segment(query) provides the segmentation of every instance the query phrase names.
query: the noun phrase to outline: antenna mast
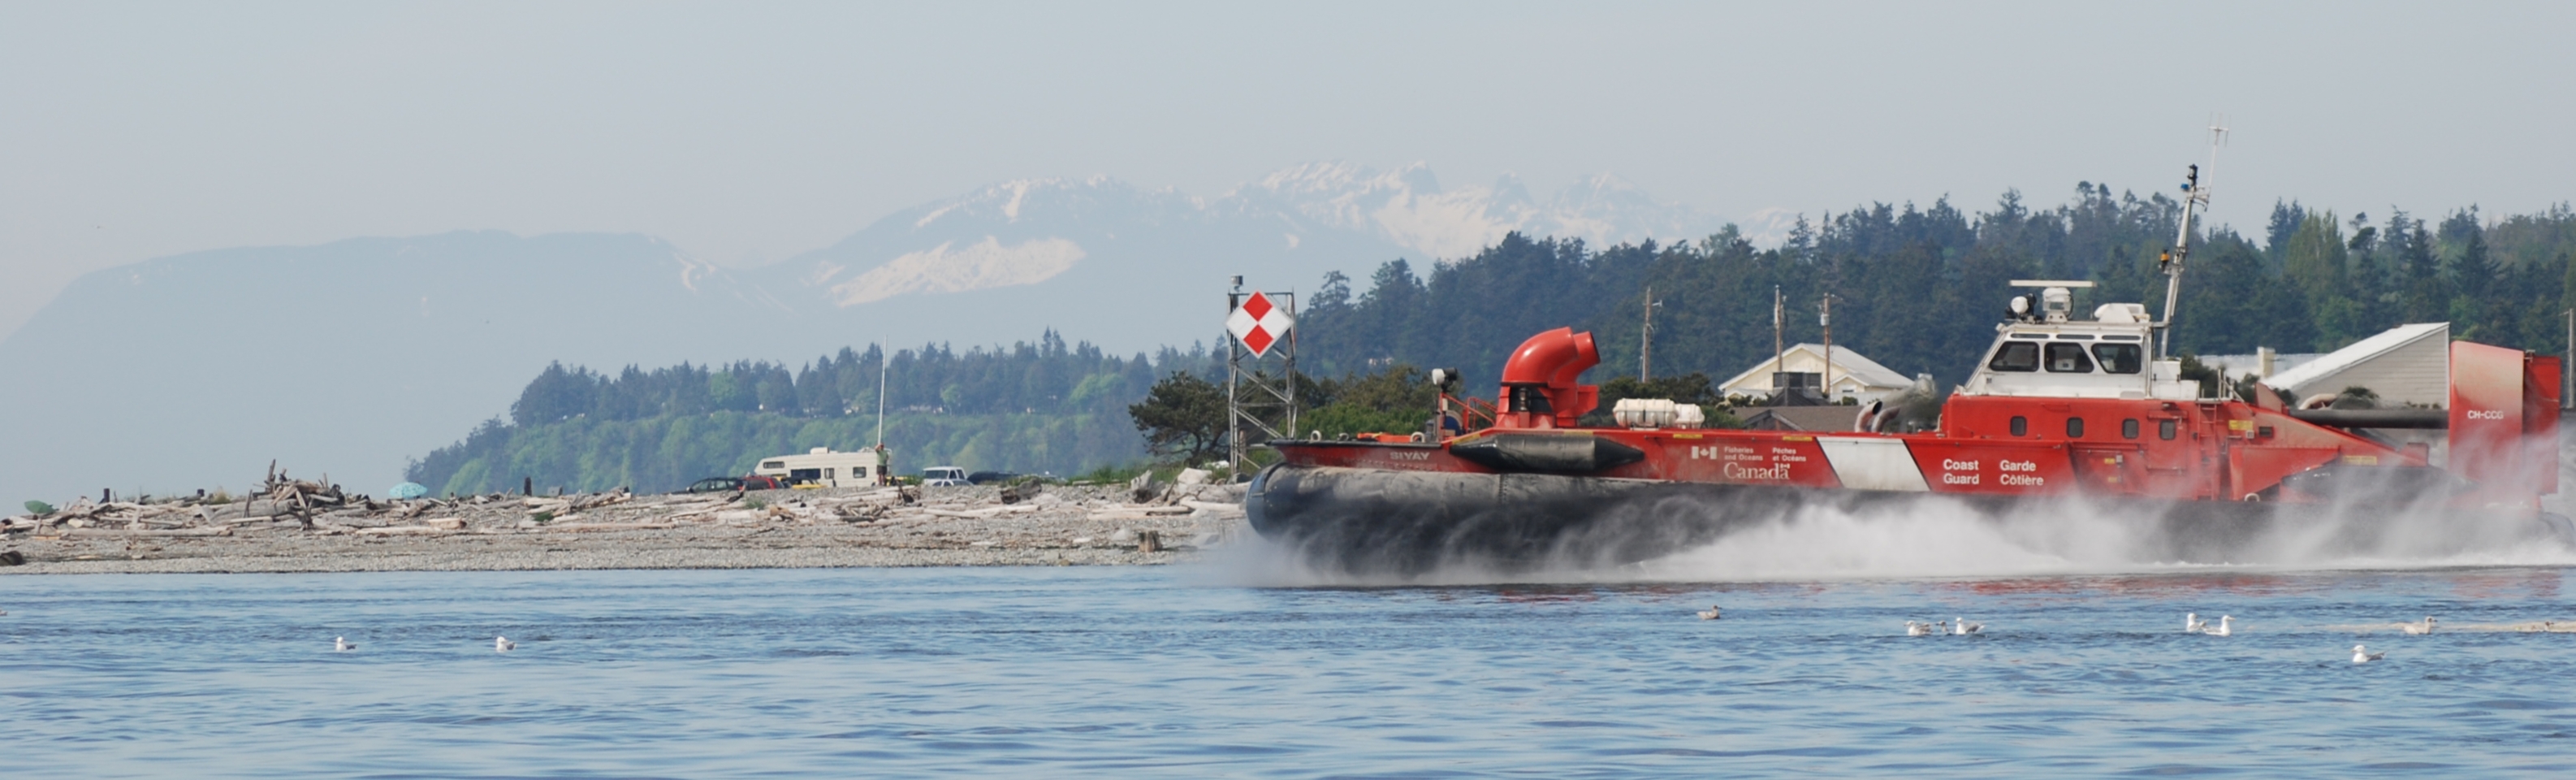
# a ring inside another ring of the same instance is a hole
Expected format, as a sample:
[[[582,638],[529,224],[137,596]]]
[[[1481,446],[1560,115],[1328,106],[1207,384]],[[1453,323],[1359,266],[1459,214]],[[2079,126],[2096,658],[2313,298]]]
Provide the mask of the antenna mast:
[[[2190,166],[2184,186],[2183,209],[2177,235],[2172,248],[2163,253],[2159,261],[2160,270],[2168,279],[2163,318],[2153,326],[2158,333],[2157,359],[2169,357],[2178,300],[2180,278],[2184,269],[2192,230],[2192,219],[2196,207],[2204,211],[2209,201],[2209,187],[2201,182],[2205,172],[2213,171],[2218,150],[2223,144],[2227,130],[2222,117],[2214,118],[2209,128],[2211,135],[2211,151],[2207,168],[2197,165]]]
[[[887,375],[890,356],[887,352],[883,340],[878,343],[877,350],[880,356],[880,387],[878,397],[876,446],[882,449],[884,442],[885,391],[887,386]]]

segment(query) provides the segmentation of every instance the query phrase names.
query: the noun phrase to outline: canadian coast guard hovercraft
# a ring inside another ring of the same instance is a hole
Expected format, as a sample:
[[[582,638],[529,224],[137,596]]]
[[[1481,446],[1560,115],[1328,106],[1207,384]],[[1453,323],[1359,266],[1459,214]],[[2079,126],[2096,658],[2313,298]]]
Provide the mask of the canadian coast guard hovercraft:
[[[1597,407],[1597,388],[1576,380],[1600,359],[1591,335],[1561,328],[1531,336],[1508,358],[1494,404],[1457,396],[1453,372],[1440,372],[1442,417],[1462,420],[1455,429],[1344,440],[1272,440],[1283,460],[1261,471],[1248,487],[1247,512],[1256,531],[1322,567],[1358,573],[1412,573],[1455,562],[1507,570],[1623,564],[1668,554],[1821,507],[1855,513],[1925,511],[1924,502],[1945,502],[1993,520],[2014,517],[2043,523],[2075,513],[2123,518],[2125,557],[2140,562],[2259,563],[2283,538],[2298,538],[2303,549],[2366,555],[2400,536],[2415,550],[2505,535],[2566,536],[2566,519],[2543,513],[2538,498],[2557,491],[2560,359],[2466,341],[2448,344],[2448,408],[2292,409],[2261,387],[2251,401],[2204,397],[2159,345],[2170,329],[2192,208],[2204,195],[2187,198],[2180,241],[2168,257],[2165,320],[2153,321],[2142,303],[2105,303],[2084,319],[2071,311],[2071,283],[2017,282],[2042,288],[2036,303],[2020,297],[1970,379],[1937,405],[1938,417],[1909,432],[1891,414],[1858,408],[1849,432],[1696,428],[1697,408],[1660,401],[1624,402],[1614,427],[1580,427],[1577,419]]]

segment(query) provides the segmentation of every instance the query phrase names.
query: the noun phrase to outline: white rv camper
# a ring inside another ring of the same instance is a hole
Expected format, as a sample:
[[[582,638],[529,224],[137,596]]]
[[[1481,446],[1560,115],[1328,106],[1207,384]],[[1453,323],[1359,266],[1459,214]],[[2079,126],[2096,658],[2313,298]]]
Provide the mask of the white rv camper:
[[[855,452],[835,452],[825,447],[816,447],[806,454],[781,456],[763,459],[752,472],[757,475],[777,477],[790,487],[869,487],[879,484],[884,474],[878,470],[875,451],[870,450]]]

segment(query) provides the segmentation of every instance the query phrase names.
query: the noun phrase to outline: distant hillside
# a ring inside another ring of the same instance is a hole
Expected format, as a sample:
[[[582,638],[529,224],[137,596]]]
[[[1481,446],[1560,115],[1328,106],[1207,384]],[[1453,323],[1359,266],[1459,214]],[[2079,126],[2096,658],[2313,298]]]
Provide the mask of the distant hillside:
[[[1011,181],[875,219],[843,241],[768,268],[725,271],[648,236],[579,234],[524,237],[494,231],[348,240],[315,246],[229,249],[163,258],[86,275],[0,344],[0,475],[0,496],[62,500],[106,487],[163,491],[250,482],[271,459],[376,492],[399,479],[405,456],[436,447],[507,404],[525,380],[553,361],[604,367],[753,360],[783,363],[866,343],[996,345],[1058,327],[1120,352],[1211,342],[1221,333],[1216,300],[1233,274],[1265,290],[1311,286],[1331,271],[1353,272],[1401,257],[1423,262],[1471,252],[1516,229],[1618,240],[1706,233],[1717,221],[1686,208],[1654,201],[1605,176],[1538,200],[1513,182],[1447,191],[1421,165],[1386,173],[1326,163],[1292,168],[1211,198],[1142,188],[1111,179]]]
[[[464,232],[425,237],[352,239],[318,246],[238,249],[182,255],[86,275],[0,345],[0,397],[0,489],[13,500],[66,498],[103,489],[162,491],[255,483],[271,458],[313,477],[326,472],[357,490],[380,492],[398,478],[403,454],[452,437],[507,403],[519,382],[562,355],[581,354],[606,363],[665,363],[739,354],[758,324],[778,312],[756,291],[648,236],[587,234],[523,237],[495,232]]]

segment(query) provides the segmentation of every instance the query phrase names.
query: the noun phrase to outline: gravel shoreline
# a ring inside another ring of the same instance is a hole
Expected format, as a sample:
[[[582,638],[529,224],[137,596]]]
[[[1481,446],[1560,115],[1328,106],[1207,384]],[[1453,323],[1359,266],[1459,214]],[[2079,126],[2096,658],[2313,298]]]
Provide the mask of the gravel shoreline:
[[[146,509],[92,511],[98,522],[44,524],[19,516],[0,539],[0,564],[14,552],[24,563],[0,566],[0,574],[187,573],[1106,565],[1160,565],[1194,559],[1204,550],[1249,536],[1237,487],[1176,488],[1139,502],[1125,487],[1056,487],[1007,505],[994,487],[766,492],[743,495],[624,497],[620,494],[538,498],[490,496],[447,502],[380,502],[369,511],[261,517],[256,502],[190,514],[182,523],[119,520],[122,516],[155,517]]]

